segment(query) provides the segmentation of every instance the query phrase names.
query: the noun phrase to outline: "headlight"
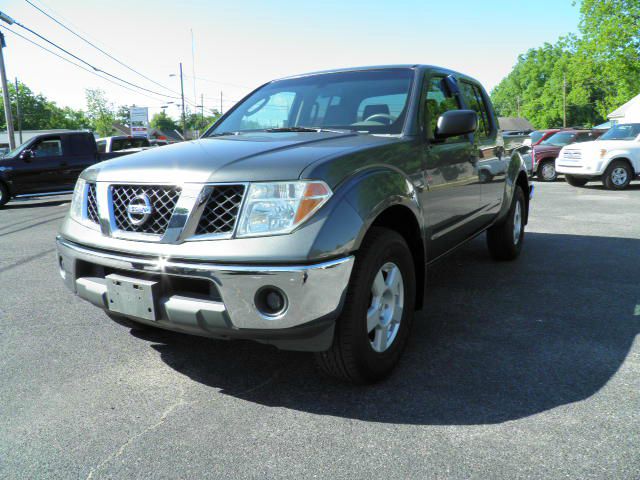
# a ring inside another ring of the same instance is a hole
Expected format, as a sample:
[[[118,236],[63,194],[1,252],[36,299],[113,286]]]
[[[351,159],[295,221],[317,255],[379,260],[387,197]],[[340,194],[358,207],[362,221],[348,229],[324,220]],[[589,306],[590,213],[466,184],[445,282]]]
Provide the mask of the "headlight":
[[[605,157],[607,153],[607,149],[601,149],[600,152],[600,157],[601,159]]]
[[[309,218],[331,197],[332,193],[328,186],[322,181],[295,181],[293,182],[261,183],[251,183],[248,189],[243,209],[239,221],[239,225],[236,236],[240,237],[261,236],[283,234],[289,233]]]
[[[70,210],[70,217],[78,221],[82,221],[83,217],[83,209],[86,186],[86,181],[82,179],[78,179],[74,189]]]

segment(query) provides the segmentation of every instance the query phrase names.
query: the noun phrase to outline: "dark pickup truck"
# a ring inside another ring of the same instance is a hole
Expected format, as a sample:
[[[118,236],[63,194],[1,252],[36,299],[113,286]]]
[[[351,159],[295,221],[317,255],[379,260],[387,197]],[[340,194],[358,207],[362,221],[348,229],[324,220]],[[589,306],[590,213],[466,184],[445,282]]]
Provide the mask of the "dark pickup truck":
[[[69,211],[57,238],[59,273],[70,290],[105,311],[114,321],[137,328],[152,327],[221,339],[250,339],[282,348],[314,352],[322,371],[350,382],[373,382],[387,376],[398,361],[410,335],[413,313],[423,307],[429,265],[484,231],[490,253],[497,260],[514,260],[522,249],[531,191],[523,160],[517,152],[506,158],[494,111],[484,88],[471,77],[442,68],[418,65],[348,69],[304,75],[268,82],[230,109],[200,140],[145,151],[92,166],[80,175]],[[483,174],[484,166],[502,162],[490,179]],[[212,358],[210,368],[226,369]]]
[[[98,153],[95,139],[92,133],[84,131],[70,131],[39,135],[32,138],[15,149],[0,157],[0,208],[12,198],[21,196],[54,194],[72,191],[79,174],[86,168],[98,162],[127,154],[129,152],[118,152],[106,154]]]

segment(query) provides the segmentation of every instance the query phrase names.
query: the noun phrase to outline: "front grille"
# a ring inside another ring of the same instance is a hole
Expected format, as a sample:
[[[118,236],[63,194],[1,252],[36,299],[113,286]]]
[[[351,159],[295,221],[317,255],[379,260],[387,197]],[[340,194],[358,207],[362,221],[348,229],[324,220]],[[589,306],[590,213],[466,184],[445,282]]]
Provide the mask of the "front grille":
[[[583,157],[580,150],[565,150],[563,156],[563,158],[573,160],[579,160]]]
[[[96,186],[93,182],[88,185],[87,202],[87,218],[92,222],[98,224],[99,222],[98,208],[97,203],[96,190]]]
[[[213,187],[210,194],[196,230],[196,235],[211,234],[228,234],[233,232],[245,189],[244,185],[219,185]]]
[[[160,235],[164,235],[180,195],[181,188],[173,186],[117,185],[112,185],[111,192],[114,219],[117,229],[127,232],[133,232]],[[147,220],[137,225],[129,219],[127,210],[130,204],[136,197],[146,195],[152,208]]]

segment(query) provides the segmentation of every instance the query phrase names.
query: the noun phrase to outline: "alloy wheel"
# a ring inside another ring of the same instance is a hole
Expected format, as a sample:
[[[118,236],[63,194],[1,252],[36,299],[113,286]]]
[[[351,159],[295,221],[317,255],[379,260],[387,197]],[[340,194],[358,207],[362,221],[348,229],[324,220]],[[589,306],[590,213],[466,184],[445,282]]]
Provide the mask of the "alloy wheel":
[[[400,268],[394,262],[388,262],[381,267],[374,278],[371,290],[371,302],[367,314],[367,330],[371,346],[374,351],[381,353],[390,348],[397,336],[402,318],[404,306],[404,282]]]
[[[520,202],[516,201],[514,212],[513,223],[513,239],[514,245],[518,244],[520,240],[522,229],[522,210]]]
[[[627,181],[628,177],[628,173],[626,169],[622,167],[616,167],[611,173],[611,180],[614,185],[619,186],[625,185]]]
[[[541,172],[543,179],[548,180],[552,180],[555,176],[556,174],[554,165],[548,162],[542,166]]]

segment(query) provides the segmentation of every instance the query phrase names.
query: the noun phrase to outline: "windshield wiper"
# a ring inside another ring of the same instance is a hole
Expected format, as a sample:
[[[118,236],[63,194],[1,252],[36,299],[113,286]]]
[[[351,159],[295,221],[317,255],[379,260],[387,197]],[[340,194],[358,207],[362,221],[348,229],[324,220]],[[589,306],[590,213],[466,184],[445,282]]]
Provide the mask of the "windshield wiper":
[[[344,129],[339,130],[335,129],[330,129],[315,127],[293,126],[291,127],[285,127],[265,129],[262,131],[271,133],[284,132],[312,132],[319,133],[323,132],[336,133],[348,133],[354,130]]]
[[[239,135],[243,132],[235,131],[227,131],[225,132],[213,133],[206,136],[209,137],[230,136],[233,135]]]

